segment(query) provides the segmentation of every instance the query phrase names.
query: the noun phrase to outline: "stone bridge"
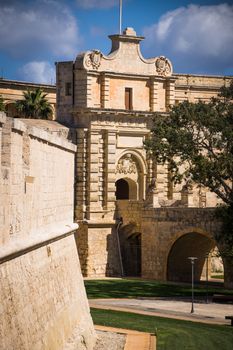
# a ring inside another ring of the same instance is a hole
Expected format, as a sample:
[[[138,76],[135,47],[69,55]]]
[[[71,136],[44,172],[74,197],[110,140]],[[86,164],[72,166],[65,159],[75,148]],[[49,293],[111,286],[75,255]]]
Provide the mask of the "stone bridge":
[[[198,258],[195,263],[195,280],[200,280],[201,276],[206,274],[206,267],[207,257],[217,245],[214,239],[214,235],[220,228],[220,223],[214,218],[214,208],[164,208],[149,208],[144,201],[135,201],[117,200],[117,217],[122,218],[123,222],[119,230],[119,236],[121,244],[124,272],[127,275],[138,275],[144,278],[160,280],[181,281],[189,281],[191,277],[191,265],[188,258],[193,256]],[[225,276],[225,281],[227,280],[227,276]]]

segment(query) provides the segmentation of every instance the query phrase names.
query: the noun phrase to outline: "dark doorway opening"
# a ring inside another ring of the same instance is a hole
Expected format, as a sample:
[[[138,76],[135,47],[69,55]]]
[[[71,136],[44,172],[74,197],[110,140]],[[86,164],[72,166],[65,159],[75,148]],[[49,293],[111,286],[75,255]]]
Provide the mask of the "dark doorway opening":
[[[126,239],[122,243],[121,252],[122,250],[122,257],[124,273],[125,276],[138,277],[142,276],[141,275],[141,234],[139,233],[135,233],[131,235]]]
[[[116,193],[115,193],[117,201],[118,200],[128,200],[129,198],[129,186],[127,181],[123,179],[120,179],[116,181]]]

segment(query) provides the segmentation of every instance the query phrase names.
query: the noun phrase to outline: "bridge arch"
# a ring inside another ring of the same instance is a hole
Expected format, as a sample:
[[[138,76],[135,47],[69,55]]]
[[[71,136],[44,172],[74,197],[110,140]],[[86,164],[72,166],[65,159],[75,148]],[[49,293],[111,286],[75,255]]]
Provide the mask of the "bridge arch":
[[[187,257],[197,257],[197,260],[195,262],[194,279],[198,282],[201,278],[202,273],[206,260],[206,256],[213,250],[216,245],[216,243],[210,235],[204,231],[196,229],[189,232],[183,232],[176,235],[175,236],[169,250],[167,258],[167,280],[171,281],[182,282],[187,282],[191,280],[191,265],[190,261]]]

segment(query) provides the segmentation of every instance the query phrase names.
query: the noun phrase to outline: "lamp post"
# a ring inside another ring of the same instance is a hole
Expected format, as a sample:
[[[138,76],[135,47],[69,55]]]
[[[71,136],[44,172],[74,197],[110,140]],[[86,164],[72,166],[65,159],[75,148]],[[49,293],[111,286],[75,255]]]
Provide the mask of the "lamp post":
[[[194,313],[194,267],[195,259],[196,261],[197,257],[188,257],[188,259],[189,259],[191,263],[192,273],[192,300],[191,313]]]
[[[209,253],[207,253],[206,256],[206,302],[208,305],[208,278],[209,270],[208,272],[209,257]]]

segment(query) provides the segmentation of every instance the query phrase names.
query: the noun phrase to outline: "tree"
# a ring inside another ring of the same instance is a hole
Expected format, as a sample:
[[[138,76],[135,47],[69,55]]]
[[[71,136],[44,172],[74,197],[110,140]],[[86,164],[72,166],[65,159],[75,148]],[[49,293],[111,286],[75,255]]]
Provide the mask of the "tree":
[[[4,113],[5,109],[4,101],[1,95],[0,96],[0,111],[3,111]]]
[[[227,256],[232,255],[233,249],[233,138],[233,105],[231,100],[233,99],[233,80],[229,87],[225,87],[221,88],[219,96],[211,99],[209,103],[202,102],[194,103],[185,101],[171,108],[169,115],[156,115],[153,121],[153,126],[151,132],[151,138],[144,143],[147,151],[151,152],[155,159],[158,163],[167,164],[170,172],[172,173],[174,182],[190,181],[202,186],[206,187],[217,195],[226,204],[217,210],[218,217],[220,216],[223,223],[221,233],[215,237],[217,242],[223,245],[227,251]]]
[[[52,109],[51,105],[46,98],[47,94],[44,94],[41,88],[36,88],[35,90],[31,91],[24,91],[23,94],[24,98],[25,99],[16,101],[16,108],[25,118],[34,119],[32,118],[39,119],[48,119],[49,115],[53,114],[52,113]]]

